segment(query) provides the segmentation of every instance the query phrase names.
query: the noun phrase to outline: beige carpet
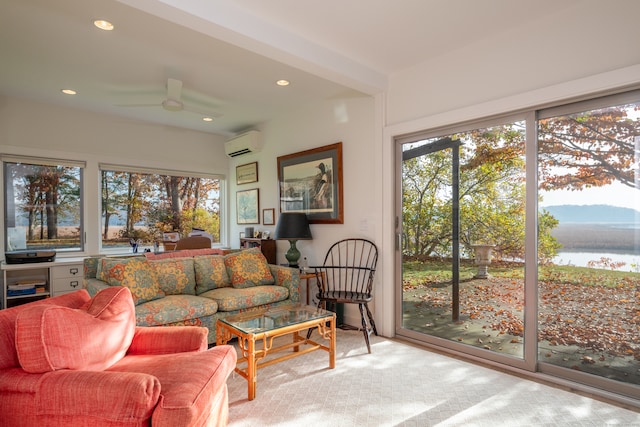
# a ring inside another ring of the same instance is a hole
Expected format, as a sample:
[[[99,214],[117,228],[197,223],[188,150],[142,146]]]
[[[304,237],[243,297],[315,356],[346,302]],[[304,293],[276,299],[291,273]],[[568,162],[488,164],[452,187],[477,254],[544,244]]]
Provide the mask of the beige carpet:
[[[318,351],[258,370],[257,395],[255,400],[247,401],[247,380],[234,373],[229,380],[231,427],[277,426],[315,427],[320,426],[491,426],[640,426],[640,413],[625,409],[542,384],[418,348],[398,341],[372,336],[372,355],[367,354],[362,333],[338,330],[336,369],[328,369],[328,352]]]

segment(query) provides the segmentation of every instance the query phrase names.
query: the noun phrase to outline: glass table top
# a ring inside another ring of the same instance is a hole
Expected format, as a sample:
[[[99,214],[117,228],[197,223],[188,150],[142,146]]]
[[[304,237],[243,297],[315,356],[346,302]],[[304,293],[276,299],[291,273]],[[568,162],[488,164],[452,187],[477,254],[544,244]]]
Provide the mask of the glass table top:
[[[305,322],[311,320],[316,320],[332,316],[333,312],[312,306],[300,305],[293,305],[291,306],[281,306],[258,312],[236,314],[219,320],[239,330],[244,333],[260,333]]]

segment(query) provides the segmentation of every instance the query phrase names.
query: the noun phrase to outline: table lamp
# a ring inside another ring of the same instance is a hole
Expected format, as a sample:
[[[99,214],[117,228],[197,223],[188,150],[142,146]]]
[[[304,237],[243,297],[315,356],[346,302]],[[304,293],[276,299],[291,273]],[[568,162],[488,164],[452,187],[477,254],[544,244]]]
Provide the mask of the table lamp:
[[[296,246],[297,240],[311,240],[312,236],[307,218],[306,213],[290,212],[284,212],[280,214],[274,234],[274,239],[283,240],[288,240],[290,243],[290,247],[285,256],[289,263],[289,267],[298,268],[298,261],[300,257],[300,253]]]

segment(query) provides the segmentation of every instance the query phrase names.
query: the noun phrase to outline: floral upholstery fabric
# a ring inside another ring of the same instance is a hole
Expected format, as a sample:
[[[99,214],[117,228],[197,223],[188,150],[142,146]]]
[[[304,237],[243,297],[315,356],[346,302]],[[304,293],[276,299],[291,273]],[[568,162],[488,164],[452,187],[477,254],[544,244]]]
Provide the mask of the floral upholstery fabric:
[[[208,342],[211,343],[215,342],[215,319],[213,316],[218,310],[218,306],[215,300],[208,299],[189,295],[169,295],[164,298],[156,300],[140,305],[136,307],[136,324],[139,326],[200,326],[208,328]]]
[[[259,248],[253,248],[225,256],[225,263],[231,284],[235,288],[244,288],[256,286],[273,284],[274,280],[265,257]]]
[[[222,287],[231,286],[231,283],[226,269],[224,256],[197,256],[193,258],[196,282],[196,294],[200,294],[209,290]]]
[[[194,268],[194,262],[192,258],[176,258],[172,259],[167,259],[153,260],[149,261],[153,267],[155,271],[159,287],[166,295],[177,295],[184,294],[195,295],[196,287],[196,282]]]
[[[208,291],[200,295],[206,298],[214,300],[218,303],[218,310],[225,312],[240,310],[263,305],[285,300],[289,295],[288,289],[281,286],[267,285],[248,288],[234,288],[230,287],[215,289]]]
[[[106,282],[111,286],[123,286],[130,289],[135,305],[137,305],[160,298],[164,297],[164,292],[158,287],[157,277],[153,268],[146,259],[134,258],[126,259],[102,258],[102,275],[106,278]]]
[[[273,281],[273,285],[257,286],[246,288],[233,288],[230,283],[224,263],[225,256],[215,255],[208,255],[193,258],[193,267],[196,280],[196,295],[168,295],[135,306],[137,326],[202,326],[208,328],[208,343],[216,343],[216,320],[241,312],[247,312],[287,304],[295,304],[300,301],[299,270],[282,266],[266,264]],[[97,266],[102,264],[103,258],[85,258],[83,285],[92,297],[102,289],[109,287],[109,283],[96,278]],[[123,261],[112,258],[117,265]],[[202,272],[209,269],[208,277]],[[147,260],[153,267],[155,261]],[[143,257],[136,257],[136,259],[145,261]],[[214,289],[206,289],[207,286],[214,286]],[[201,294],[197,289],[202,289]]]

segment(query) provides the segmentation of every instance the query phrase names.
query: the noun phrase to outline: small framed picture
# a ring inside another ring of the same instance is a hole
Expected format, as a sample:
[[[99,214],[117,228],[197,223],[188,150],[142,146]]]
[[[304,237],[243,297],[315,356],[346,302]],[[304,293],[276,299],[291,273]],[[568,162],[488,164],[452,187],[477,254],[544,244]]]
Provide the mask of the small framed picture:
[[[259,189],[254,189],[239,191],[236,194],[237,224],[260,224],[259,195]]]
[[[262,234],[262,239],[268,239],[266,240],[270,239],[270,231],[263,231]]]
[[[240,239],[244,239],[245,237],[245,233],[244,231],[239,233],[239,237]]]
[[[258,163],[256,162],[242,165],[236,167],[236,181],[238,185],[251,183],[258,182]]]
[[[269,209],[263,209],[263,225],[274,225],[275,223],[275,211],[274,207]]]

